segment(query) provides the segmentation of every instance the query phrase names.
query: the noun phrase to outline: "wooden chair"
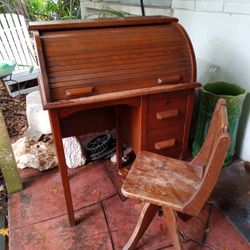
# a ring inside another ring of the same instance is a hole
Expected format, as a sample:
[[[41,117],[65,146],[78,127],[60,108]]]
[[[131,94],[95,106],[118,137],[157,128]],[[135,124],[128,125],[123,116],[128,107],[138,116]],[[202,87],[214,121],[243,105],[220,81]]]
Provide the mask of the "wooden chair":
[[[10,85],[16,85],[19,83],[37,78],[39,74],[39,67],[36,59],[34,50],[31,42],[24,17],[22,15],[12,14],[0,14],[0,60],[8,59],[12,59],[16,61],[17,65],[14,72],[13,72],[10,81],[8,77],[4,80],[6,87],[8,91],[11,96],[15,96],[21,94],[25,94],[37,89],[39,87],[32,87],[28,89],[24,89],[16,91],[12,91]]]
[[[220,99],[217,103],[215,109],[210,125],[207,137],[199,153],[191,162],[187,162],[148,152],[140,152],[137,157],[122,187],[122,193],[128,197],[140,199],[146,202],[142,211],[136,227],[132,235],[124,249],[134,249],[143,235],[159,208],[162,207],[175,249],[183,249],[178,230],[177,211],[192,216],[197,216],[211,193],[216,183],[228,149],[230,144],[230,137],[227,132],[228,126],[226,103],[224,99]]]

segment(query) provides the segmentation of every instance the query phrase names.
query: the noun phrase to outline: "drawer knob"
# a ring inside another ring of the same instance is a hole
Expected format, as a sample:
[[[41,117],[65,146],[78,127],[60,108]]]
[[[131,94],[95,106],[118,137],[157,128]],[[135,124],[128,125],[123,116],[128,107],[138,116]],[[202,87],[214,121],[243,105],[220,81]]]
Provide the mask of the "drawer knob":
[[[89,86],[86,87],[78,88],[71,89],[67,89],[66,92],[66,96],[68,97],[72,97],[82,95],[90,95],[92,92],[93,94],[94,88],[95,87]]]
[[[171,147],[173,147],[175,145],[176,141],[176,139],[170,139],[168,140],[167,140],[155,143],[155,149],[160,150],[165,149]]]
[[[156,118],[159,120],[167,119],[170,118],[177,117],[179,112],[179,110],[177,109],[172,109],[174,110],[170,110],[159,112],[156,113]]]

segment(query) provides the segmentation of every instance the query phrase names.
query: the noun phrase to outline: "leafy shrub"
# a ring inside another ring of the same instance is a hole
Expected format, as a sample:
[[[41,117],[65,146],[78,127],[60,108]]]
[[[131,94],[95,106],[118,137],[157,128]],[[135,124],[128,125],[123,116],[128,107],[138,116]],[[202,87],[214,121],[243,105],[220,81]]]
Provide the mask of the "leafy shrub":
[[[0,11],[4,13],[16,13],[24,15],[27,19],[31,21],[50,20],[75,19],[80,19],[80,4],[79,0],[0,0]]]

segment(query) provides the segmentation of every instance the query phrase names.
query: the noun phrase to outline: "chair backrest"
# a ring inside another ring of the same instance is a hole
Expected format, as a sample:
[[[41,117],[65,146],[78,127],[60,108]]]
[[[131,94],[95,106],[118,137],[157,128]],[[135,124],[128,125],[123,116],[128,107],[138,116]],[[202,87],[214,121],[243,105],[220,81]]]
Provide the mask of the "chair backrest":
[[[23,65],[36,66],[37,63],[34,51],[27,28],[25,20],[23,16],[15,14],[0,14],[0,59],[14,59],[19,65]]]
[[[201,149],[197,155],[190,164],[196,167],[203,168],[202,180],[199,187],[191,199],[185,207],[185,210],[193,213],[198,214],[201,209],[211,193],[216,183],[218,178],[226,156],[228,150],[230,145],[230,137],[228,133],[228,121],[226,103],[225,99],[219,99],[216,105],[215,109],[210,125],[207,136],[203,145]]]

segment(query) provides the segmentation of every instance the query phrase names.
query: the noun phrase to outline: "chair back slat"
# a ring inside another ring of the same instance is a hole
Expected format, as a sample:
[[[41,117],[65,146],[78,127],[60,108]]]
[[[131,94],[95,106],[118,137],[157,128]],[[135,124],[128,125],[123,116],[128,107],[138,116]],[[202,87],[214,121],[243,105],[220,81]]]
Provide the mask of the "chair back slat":
[[[36,66],[37,64],[34,51],[31,43],[26,24],[24,17],[20,15],[14,14],[0,14],[0,59],[14,59],[19,65],[23,65]],[[23,67],[18,67],[21,68]]]
[[[4,47],[4,44],[1,38],[1,29],[0,32],[0,59],[2,59],[9,58],[7,52]]]
[[[206,175],[208,171],[211,167],[210,168],[211,162],[212,162],[215,155],[216,150],[218,146],[219,141],[221,140],[221,136],[224,136],[222,135],[227,134],[228,126],[227,110],[225,105],[219,103],[218,108],[215,113],[213,118],[211,126],[211,130],[207,137],[211,137],[209,148],[209,152],[206,163],[204,167],[204,170],[203,175]]]
[[[7,41],[8,41],[8,45],[10,46],[10,49],[14,58],[11,59],[15,59],[18,64],[22,64],[22,58],[20,56],[14,40],[12,35],[12,31],[9,26],[6,19],[4,14],[2,15],[0,15],[0,18],[1,24],[3,28],[3,35],[5,36]]]
[[[32,66],[33,65],[38,65],[35,55],[35,53],[31,42],[30,35],[29,35],[26,23],[24,17],[19,15],[18,18],[19,18],[19,22],[17,21],[16,22],[17,27],[20,27],[22,27],[22,29],[18,29],[20,36],[21,38],[22,36],[21,42],[25,43],[27,45],[25,46],[26,52],[26,56],[30,58]],[[20,26],[19,25],[20,22],[20,25]],[[17,19],[17,16],[16,17]]]
[[[11,33],[15,43],[15,45],[17,49],[18,55],[19,53],[20,62],[24,65],[30,64],[27,59],[29,58],[24,54],[24,52],[23,48],[27,47],[23,44],[23,42],[22,44],[18,35],[16,24],[13,17],[15,16],[11,14],[5,14],[5,17],[9,27],[9,29]]]
[[[193,212],[198,213],[204,204],[207,200],[213,189],[216,183],[218,178],[226,156],[228,150],[230,145],[230,137],[228,133],[228,123],[226,103],[224,99],[220,99],[217,103],[215,109],[210,125],[207,136],[203,145],[199,153],[190,164],[196,167],[203,167],[203,171],[201,183],[199,187],[184,209],[188,212]]]
[[[15,57],[8,40],[7,35],[4,28],[2,20],[4,20],[4,15],[2,14],[0,14],[0,39],[3,46],[0,47],[1,55],[6,56],[1,59],[11,59],[15,60]],[[6,25],[6,22],[5,23]]]

